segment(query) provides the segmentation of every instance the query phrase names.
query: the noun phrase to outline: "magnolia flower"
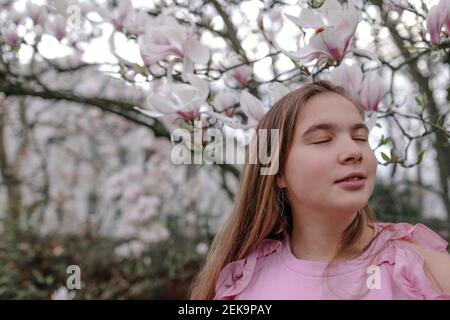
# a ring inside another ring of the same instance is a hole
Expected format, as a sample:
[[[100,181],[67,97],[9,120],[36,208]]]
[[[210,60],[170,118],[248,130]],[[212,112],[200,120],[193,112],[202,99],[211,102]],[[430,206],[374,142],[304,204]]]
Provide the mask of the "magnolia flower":
[[[240,58],[235,52],[229,54],[227,61],[225,66],[230,69],[227,73],[227,77],[232,79],[236,82],[239,87],[245,87],[250,79],[254,69],[250,66],[243,64]]]
[[[34,25],[38,25],[44,22],[47,16],[46,7],[35,4],[31,2],[27,2],[26,7],[26,15],[31,18],[32,22],[33,20]]]
[[[2,30],[2,34],[6,44],[12,47],[16,46],[20,41],[20,38],[18,34],[17,27],[16,25],[12,24],[10,24],[10,25]]]
[[[147,116],[154,117],[160,117],[166,115],[177,115],[185,120],[193,120],[198,116],[200,111],[208,96],[209,92],[208,82],[193,74],[185,75],[189,82],[189,84],[182,83],[182,84],[169,83],[171,91],[166,97],[159,94],[155,94],[146,99],[151,109],[148,110],[137,107],[134,108]]]
[[[120,0],[122,1],[118,1],[118,3],[117,7],[112,10],[112,12],[111,12],[104,10],[103,15],[106,19],[110,21],[116,29],[117,30],[121,30],[125,25],[131,14],[133,10],[133,6],[132,5],[131,0]]]
[[[301,48],[296,52],[289,52],[281,49],[284,53],[294,59],[298,59],[302,63],[307,63],[315,59],[318,59],[317,65],[319,66],[330,60],[335,61],[341,61],[348,53],[352,52],[369,58],[377,61],[377,57],[367,50],[352,48],[351,41],[358,25],[360,17],[351,0],[349,0],[347,7],[344,9],[340,3],[336,0],[329,0],[319,9],[310,9],[306,8],[302,9],[300,17],[286,16],[300,28],[316,28],[315,32],[306,47]]]
[[[373,72],[365,76],[363,81],[363,74],[359,66],[356,64],[349,66],[345,64],[341,64],[340,66],[334,69],[331,73],[331,78],[334,83],[344,88],[349,94],[362,103],[365,109],[365,120],[367,127],[371,130],[375,124],[377,119],[377,113],[379,110],[379,105],[384,95],[385,90],[384,89],[383,82],[380,76]]]
[[[150,22],[150,17],[148,13],[142,10],[135,10],[137,11],[133,11],[129,18],[126,21],[125,25],[125,29],[134,34],[139,36],[145,34],[146,30],[147,27]]]
[[[350,66],[346,64],[342,63],[332,71],[331,76],[334,83],[338,84],[349,92],[353,94],[358,95],[361,89],[361,85],[363,80],[363,74],[358,64],[354,64]]]
[[[270,94],[272,103],[273,104],[280,100],[280,99],[286,95],[290,92],[290,89],[282,84],[278,82],[274,82],[269,85],[268,90]]]
[[[46,27],[47,25],[48,32],[52,35],[59,41],[61,41],[66,35],[66,23],[64,19],[60,16],[52,16],[48,21]]]
[[[232,92],[228,91],[220,91],[214,98],[212,102],[212,104],[217,111],[222,112],[227,116],[231,117],[235,114],[235,110],[234,106],[238,103],[238,99],[236,95]]]
[[[340,66],[335,68],[331,73],[331,77],[334,83],[342,87],[350,94],[361,101],[364,107],[367,112],[379,112],[379,105],[384,94],[383,79],[374,72],[372,72],[366,75],[363,81],[363,74],[360,68],[357,64],[350,66],[346,64],[341,64]]]
[[[23,17],[23,13],[16,10],[10,10],[9,13],[9,18],[14,24],[19,25]]]
[[[264,30],[265,33],[268,38],[273,41],[278,33],[280,32],[283,26],[283,16],[282,7],[278,6],[273,8],[267,12],[268,11],[261,11],[258,17],[257,23],[259,28]]]
[[[438,5],[432,7],[429,11],[428,15],[426,19],[426,26],[430,36],[431,43],[434,45],[440,44],[440,35],[442,27],[445,25],[448,33],[450,32],[450,0],[441,0]]]
[[[240,101],[240,105],[243,112],[247,115],[248,119],[248,126],[255,127],[268,110],[259,99],[255,97],[247,91],[243,91],[241,95]]]
[[[74,51],[68,55],[65,56],[52,59],[52,63],[56,64],[57,66],[61,68],[65,68],[69,67],[70,68],[75,68],[79,66],[83,63],[83,53],[85,52],[81,51],[77,50],[78,51]]]
[[[364,79],[360,93],[360,97],[363,104],[367,111],[372,111],[379,112],[379,104],[383,98],[384,92],[383,82],[381,77],[373,72],[368,75]]]
[[[145,34],[138,36],[138,42],[141,56],[145,66],[150,66],[169,56],[174,56],[183,60],[183,80],[186,74],[193,73],[193,63],[205,64],[209,59],[209,52],[207,48],[199,42],[195,33],[196,29],[195,25],[192,21],[190,29],[179,25],[175,19],[169,16],[162,16],[157,19],[148,23]]]
[[[265,114],[268,110],[260,100],[251,94],[247,91],[242,91],[240,98],[240,106],[245,115],[249,118],[246,125],[241,124],[235,118],[211,111],[210,110],[205,112],[207,114],[222,121],[229,126],[234,128],[247,129],[255,128],[258,124],[261,119]],[[290,90],[285,86],[280,83],[275,82],[270,85],[268,89],[271,96],[272,105],[284,96],[289,93]]]
[[[265,107],[261,101],[246,91],[243,91],[241,95],[240,101],[240,105],[243,112],[247,115],[248,119],[247,125],[241,127],[245,129],[252,128],[257,126],[259,122],[269,109],[270,108]],[[269,91],[271,95],[271,100],[273,104],[289,93],[290,89],[280,83],[274,82],[269,87]]]

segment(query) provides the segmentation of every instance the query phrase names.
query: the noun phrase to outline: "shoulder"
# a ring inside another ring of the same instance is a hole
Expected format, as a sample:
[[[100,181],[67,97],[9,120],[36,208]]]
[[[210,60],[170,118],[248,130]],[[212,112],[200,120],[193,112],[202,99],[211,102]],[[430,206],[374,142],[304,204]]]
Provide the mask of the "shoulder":
[[[382,228],[383,236],[386,241],[386,247],[383,251],[377,262],[379,264],[385,263],[389,264],[393,274],[393,278],[399,287],[415,298],[422,299],[440,299],[438,298],[450,299],[450,256],[446,249],[449,243],[425,225],[419,223],[415,225],[404,223],[393,223],[391,224],[379,224]]]
[[[225,266],[220,273],[215,288],[215,300],[227,300],[232,299],[246,288],[259,264],[272,254],[281,250],[282,244],[282,240],[268,239],[264,239],[260,244],[243,259],[231,262],[225,265]]]
[[[423,245],[417,244],[402,240],[403,243],[411,248],[421,255],[424,261],[424,271],[427,277],[433,285],[437,287],[441,291],[450,294],[450,255],[437,251],[431,249]]]

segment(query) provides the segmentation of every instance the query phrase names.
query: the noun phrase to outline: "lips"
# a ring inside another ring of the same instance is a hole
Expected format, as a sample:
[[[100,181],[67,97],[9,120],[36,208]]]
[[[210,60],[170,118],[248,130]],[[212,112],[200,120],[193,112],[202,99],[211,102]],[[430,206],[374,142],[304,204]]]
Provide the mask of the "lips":
[[[337,183],[345,181],[355,181],[362,180],[366,178],[366,176],[364,173],[360,172],[353,172],[334,182]]]

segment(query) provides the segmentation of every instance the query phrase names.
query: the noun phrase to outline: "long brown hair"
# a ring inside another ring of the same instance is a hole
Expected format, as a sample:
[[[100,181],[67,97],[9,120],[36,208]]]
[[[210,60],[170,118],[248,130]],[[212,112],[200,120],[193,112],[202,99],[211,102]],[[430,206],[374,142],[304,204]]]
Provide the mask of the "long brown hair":
[[[260,121],[256,129],[257,133],[261,129],[267,129],[269,142],[271,129],[279,129],[279,149],[277,153],[279,166],[278,173],[273,175],[260,175],[260,171],[263,166],[258,160],[255,164],[246,160],[240,179],[240,188],[234,203],[233,211],[215,237],[208,254],[197,277],[191,286],[190,299],[213,299],[215,295],[215,285],[221,270],[228,263],[245,258],[254,249],[266,238],[281,240],[284,233],[290,234],[292,229],[292,211],[288,201],[282,190],[277,185],[277,178],[283,171],[292,143],[298,116],[306,103],[312,97],[321,93],[330,92],[342,95],[354,104],[363,119],[364,108],[359,100],[347,92],[341,87],[324,80],[317,80],[292,91],[273,105]],[[357,214],[356,217],[343,233],[338,252],[328,266],[341,257],[354,252],[354,256],[363,253],[354,246],[361,237],[365,227],[370,223],[375,221],[374,214],[367,203]],[[256,134],[253,139],[259,139]]]

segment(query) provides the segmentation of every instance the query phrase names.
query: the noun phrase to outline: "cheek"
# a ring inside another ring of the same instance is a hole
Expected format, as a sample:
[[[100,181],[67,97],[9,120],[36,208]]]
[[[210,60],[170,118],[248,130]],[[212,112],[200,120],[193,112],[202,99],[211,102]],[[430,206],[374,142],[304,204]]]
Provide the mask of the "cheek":
[[[375,178],[377,169],[377,164],[378,166],[377,160],[373,151],[371,149],[367,152],[366,156],[368,169],[367,167],[367,169],[369,174],[374,178]]]
[[[295,193],[299,192],[303,189],[309,190],[314,189],[316,184],[323,183],[323,179],[329,178],[329,174],[327,173],[326,168],[330,168],[330,164],[327,163],[329,158],[325,157],[321,154],[302,151],[299,150],[291,153],[286,164],[285,175],[288,185]]]

